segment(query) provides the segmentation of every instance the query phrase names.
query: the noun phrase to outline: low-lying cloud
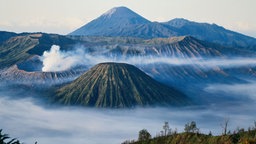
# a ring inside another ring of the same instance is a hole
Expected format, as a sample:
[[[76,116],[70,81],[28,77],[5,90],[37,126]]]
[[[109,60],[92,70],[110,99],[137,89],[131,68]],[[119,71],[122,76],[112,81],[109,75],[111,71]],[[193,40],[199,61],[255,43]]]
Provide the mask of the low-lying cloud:
[[[247,98],[251,100],[256,101],[256,82],[254,81],[248,81],[248,83],[244,84],[236,83],[238,84],[212,84],[207,86],[204,90],[211,93],[225,93],[225,94],[230,96],[231,97],[243,98]]]
[[[114,62],[127,63],[135,65],[163,64],[176,65],[197,65],[206,68],[218,67],[227,68],[235,67],[250,66],[256,66],[256,59],[254,58],[241,57],[231,58],[209,58],[211,59],[205,58],[183,58],[167,56],[156,56],[152,55],[146,56],[137,56],[127,55],[125,56],[114,54],[114,56],[105,56],[102,54],[92,54],[85,51],[85,49],[79,48],[75,50],[71,51],[61,51],[59,46],[53,45],[49,51],[45,51],[41,57],[41,59],[43,62],[43,66],[42,71],[62,71],[67,70],[80,65],[88,65],[92,66],[99,63],[108,62]]]
[[[34,144],[36,141],[41,144],[54,144],[58,143],[73,144],[119,144],[128,139],[137,139],[138,131],[144,128],[148,129],[153,137],[161,131],[164,121],[168,121],[173,131],[176,127],[179,132],[183,131],[185,123],[192,121],[196,121],[201,132],[207,133],[211,130],[213,134],[219,134],[223,131],[220,125],[224,122],[224,119],[229,118],[230,120],[228,127],[231,131],[235,130],[238,126],[245,128],[252,126],[256,116],[255,109],[255,103],[251,104],[227,105],[220,106],[212,105],[205,107],[175,108],[139,108],[122,110],[69,107],[43,107],[36,104],[32,98],[28,98],[15,100],[5,97],[9,94],[0,93],[0,128],[13,137],[16,137],[23,142]]]

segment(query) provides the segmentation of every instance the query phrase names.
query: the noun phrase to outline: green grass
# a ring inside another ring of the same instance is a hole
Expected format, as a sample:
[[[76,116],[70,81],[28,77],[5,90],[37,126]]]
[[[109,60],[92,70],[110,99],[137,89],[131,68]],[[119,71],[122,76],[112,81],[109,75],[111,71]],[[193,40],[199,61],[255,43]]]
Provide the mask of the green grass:
[[[185,133],[174,134],[166,136],[157,137],[150,139],[146,141],[142,141],[132,142],[129,144],[256,144],[256,130],[251,130],[249,131],[245,131],[239,132],[232,134],[223,135],[215,136],[203,134],[195,133]]]

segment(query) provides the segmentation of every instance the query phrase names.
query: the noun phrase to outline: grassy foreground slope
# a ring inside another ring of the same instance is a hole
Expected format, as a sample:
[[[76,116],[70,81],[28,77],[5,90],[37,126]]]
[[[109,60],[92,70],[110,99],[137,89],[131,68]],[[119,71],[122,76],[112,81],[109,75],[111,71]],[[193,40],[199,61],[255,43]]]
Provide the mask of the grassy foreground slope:
[[[208,135],[204,134],[192,133],[186,133],[186,132],[178,134],[174,134],[166,136],[157,137],[152,139],[142,141],[132,142],[129,144],[256,144],[256,130],[252,130],[248,131],[242,131],[237,133],[224,135],[216,136]]]

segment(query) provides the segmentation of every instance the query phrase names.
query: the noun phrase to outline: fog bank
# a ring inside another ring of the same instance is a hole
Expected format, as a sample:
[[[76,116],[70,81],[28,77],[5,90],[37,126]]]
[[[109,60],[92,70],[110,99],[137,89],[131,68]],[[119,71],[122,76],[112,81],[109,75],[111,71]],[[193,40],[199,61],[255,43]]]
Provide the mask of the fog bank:
[[[230,118],[229,129],[232,131],[238,127],[248,128],[248,127],[253,125],[256,115],[254,106],[255,102],[248,104],[242,104],[212,105],[208,107],[175,108],[140,108],[121,110],[69,107],[56,108],[43,107],[35,104],[33,99],[29,98],[14,100],[8,98],[1,94],[0,97],[0,128],[13,137],[15,137],[28,144],[32,144],[36,141],[41,144],[54,144],[58,143],[73,144],[118,144],[128,139],[137,139],[138,131],[144,128],[148,129],[153,137],[161,131],[164,121],[168,121],[172,129],[178,128],[178,132],[183,131],[185,123],[195,120],[201,132],[207,133],[211,131],[215,134],[219,134],[222,132],[221,123],[223,123],[225,118]]]
[[[253,101],[256,101],[256,81],[249,81],[248,83],[244,84],[234,83],[236,84],[216,84],[208,85],[204,90],[210,93],[224,93],[228,94],[231,97],[243,98],[247,98]]]

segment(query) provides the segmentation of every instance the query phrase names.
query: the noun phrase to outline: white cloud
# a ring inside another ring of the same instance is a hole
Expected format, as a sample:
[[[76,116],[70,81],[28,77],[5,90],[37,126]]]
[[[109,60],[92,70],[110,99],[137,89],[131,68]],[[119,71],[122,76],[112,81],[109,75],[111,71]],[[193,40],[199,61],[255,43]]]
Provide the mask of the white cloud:
[[[13,31],[18,32],[46,32],[50,33],[67,34],[71,32],[77,28],[83,25],[84,25],[85,22],[82,20],[76,17],[56,17],[54,20],[53,18],[51,19],[44,17],[37,16],[37,17],[21,19],[16,19],[9,21],[1,21],[0,23],[0,27],[5,30]]]
[[[207,133],[211,130],[214,134],[221,133],[221,129],[220,125],[226,117],[230,118],[230,123],[229,128],[233,131],[237,126],[246,128],[252,124],[255,119],[255,113],[254,104],[234,105],[233,104],[222,106],[215,106],[184,108],[146,108],[124,109],[105,109],[70,107],[43,107],[35,104],[33,98],[19,99],[15,100],[11,98],[3,97],[6,96],[12,97],[8,93],[0,93],[0,119],[1,123],[0,128],[13,137],[16,137],[23,142],[29,143],[33,143],[36,141],[41,144],[54,144],[58,143],[73,144],[97,144],[101,143],[108,144],[117,144],[129,139],[137,139],[138,131],[144,128],[148,129],[150,133],[154,136],[162,130],[163,121],[168,121],[172,129],[177,128],[179,132],[183,131],[184,124],[193,120],[196,121],[198,126],[202,132]]]
[[[223,92],[229,95],[231,96],[229,97],[236,97],[241,99],[245,99],[248,98],[256,101],[256,82],[250,82],[252,83],[240,84],[213,84],[206,87],[205,90],[209,92],[214,93]]]
[[[239,32],[243,34],[251,36],[256,37],[256,25],[253,24],[249,21],[238,21],[234,22],[230,24],[229,24],[227,28],[228,28],[235,31]]]
[[[59,46],[53,45],[50,51],[45,51],[41,59],[43,62],[44,68],[43,66],[43,71],[60,71],[67,70],[78,65],[88,65],[92,66],[104,62],[118,62],[127,63],[137,65],[160,64],[158,63],[173,65],[197,65],[206,69],[209,68],[217,68],[215,67],[228,68],[235,67],[252,66],[250,67],[256,66],[256,59],[254,58],[241,57],[233,58],[214,58],[210,59],[202,58],[180,58],[176,57],[142,56],[128,56],[130,55],[125,56],[112,54],[115,56],[105,56],[101,53],[97,55],[85,52],[85,48],[77,48],[73,51],[61,51]]]

